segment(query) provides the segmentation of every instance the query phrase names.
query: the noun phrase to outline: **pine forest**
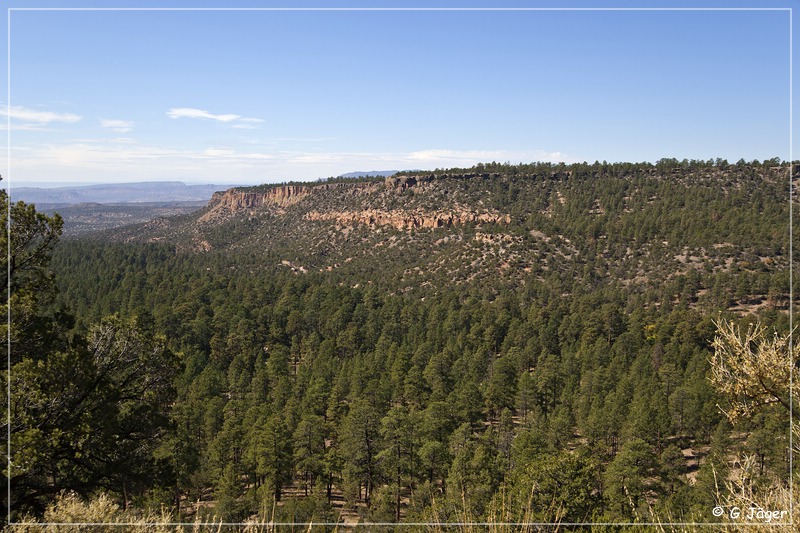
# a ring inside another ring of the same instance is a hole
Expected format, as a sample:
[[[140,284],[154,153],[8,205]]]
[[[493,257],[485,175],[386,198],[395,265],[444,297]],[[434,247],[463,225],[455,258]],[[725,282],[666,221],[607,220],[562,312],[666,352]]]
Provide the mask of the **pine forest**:
[[[259,524],[264,530],[333,531],[361,523],[389,531],[396,522],[411,530],[608,530],[597,524],[663,524],[661,531],[697,530],[667,524],[717,524],[738,528],[729,514],[737,507],[749,523],[789,523],[792,470],[792,377],[797,370],[790,335],[791,250],[790,223],[793,166],[776,158],[764,162],[661,159],[655,163],[501,164],[233,188],[215,193],[199,210],[74,236],[62,235],[63,219],[3,194],[6,318],[4,437],[11,454],[4,475],[3,513],[16,522],[67,522],[93,508],[93,522],[131,522]]]

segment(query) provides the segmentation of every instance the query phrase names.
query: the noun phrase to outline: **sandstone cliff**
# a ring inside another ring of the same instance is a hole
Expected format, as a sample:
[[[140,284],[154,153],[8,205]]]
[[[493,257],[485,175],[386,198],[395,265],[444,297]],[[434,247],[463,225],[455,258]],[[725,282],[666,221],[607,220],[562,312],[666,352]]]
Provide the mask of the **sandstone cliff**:
[[[418,205],[396,208],[397,200],[409,188],[419,189],[419,194],[424,194],[434,179],[433,175],[387,177],[383,182],[329,183],[307,185],[283,185],[260,190],[234,188],[227,191],[214,193],[207,206],[207,210],[198,220],[202,223],[211,222],[240,211],[276,207],[280,213],[313,195],[317,200],[309,204],[302,218],[312,221],[332,221],[345,226],[357,224],[389,226],[399,229],[451,227],[457,225],[495,223],[508,224],[512,221],[509,216],[495,212],[470,210],[451,201],[439,208],[430,206],[422,208]],[[489,176],[469,175],[447,176],[454,179],[464,179]],[[354,195],[360,197],[359,201],[353,202]]]
[[[310,187],[296,185],[275,187],[264,192],[253,192],[234,188],[226,191],[214,193],[208,204],[209,210],[206,216],[213,212],[222,210],[231,211],[256,208],[271,204],[285,207],[295,203],[308,194]]]
[[[335,211],[323,212],[313,211],[308,213],[304,218],[314,221],[334,221],[341,225],[365,224],[370,225],[388,225],[397,229],[432,228],[447,227],[472,223],[498,223],[507,224],[511,222],[510,216],[494,213],[482,213],[463,211],[443,213],[423,212],[409,212],[398,210],[387,211],[374,209],[359,211]]]
[[[224,191],[214,193],[207,206],[208,211],[199,218],[199,222],[209,222],[222,216],[246,209],[255,209],[267,206],[287,207],[298,202],[311,193],[312,186],[286,185],[271,188],[263,192],[258,192],[234,188]]]

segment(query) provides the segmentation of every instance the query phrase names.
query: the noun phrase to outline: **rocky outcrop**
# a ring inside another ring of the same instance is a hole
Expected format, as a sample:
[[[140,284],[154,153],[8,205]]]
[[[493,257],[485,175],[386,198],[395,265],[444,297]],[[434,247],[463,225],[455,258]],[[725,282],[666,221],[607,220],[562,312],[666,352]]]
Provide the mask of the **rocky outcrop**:
[[[321,212],[313,211],[308,213],[304,218],[314,221],[332,221],[345,226],[357,224],[364,224],[374,226],[390,226],[401,230],[417,228],[435,228],[469,224],[493,223],[508,224],[512,221],[509,215],[485,212],[481,213],[465,211],[442,213],[408,212],[396,210],[387,211],[374,209],[359,211],[337,211]]]
[[[282,207],[286,207],[298,202],[311,193],[312,187],[295,185],[287,185],[271,188],[263,192],[257,192],[233,188],[226,191],[214,193],[208,204],[208,211],[200,217],[199,222],[207,222],[215,219],[224,214],[245,209],[253,209],[271,205]]]
[[[511,220],[509,215],[486,211],[479,212],[455,205],[440,211],[428,211],[420,209],[387,209],[379,207],[359,209],[352,206],[364,204],[351,202],[350,197],[376,193],[372,205],[383,204],[387,198],[413,187],[426,188],[435,178],[434,174],[422,175],[388,177],[382,182],[368,182],[352,183],[344,182],[307,185],[282,185],[259,190],[234,188],[227,191],[214,193],[204,213],[199,219],[200,223],[211,222],[242,210],[250,210],[268,207],[285,208],[296,204],[312,194],[332,194],[322,203],[330,205],[328,209],[319,210],[320,202],[312,202],[309,212],[304,215],[305,219],[315,221],[333,221],[341,225],[363,224],[373,226],[391,226],[397,229],[430,228],[448,227],[467,224],[483,224],[492,223],[509,224]],[[491,175],[464,175],[445,176],[460,179],[480,177],[485,178]]]
[[[310,187],[293,185],[287,185],[269,189],[265,192],[253,192],[234,188],[227,191],[214,193],[208,205],[212,207],[234,210],[249,208],[256,208],[268,204],[278,205],[284,207],[296,203],[310,192]]]
[[[223,215],[246,209],[254,209],[271,206],[285,208],[295,204],[312,194],[335,190],[347,195],[372,192],[380,187],[380,183],[354,183],[341,182],[310,185],[287,185],[275,186],[262,191],[234,188],[224,191],[214,193],[207,206],[207,211],[198,221],[207,222],[215,219]]]

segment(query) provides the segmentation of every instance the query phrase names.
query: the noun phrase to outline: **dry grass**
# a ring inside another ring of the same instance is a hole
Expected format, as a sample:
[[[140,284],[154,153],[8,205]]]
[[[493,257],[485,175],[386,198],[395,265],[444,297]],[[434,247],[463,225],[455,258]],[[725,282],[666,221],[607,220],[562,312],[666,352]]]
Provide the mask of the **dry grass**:
[[[111,533],[129,532],[134,533],[218,533],[236,531],[244,533],[270,533],[276,531],[289,531],[284,527],[251,521],[240,524],[227,524],[213,518],[202,521],[198,519],[190,524],[176,522],[171,514],[165,510],[159,513],[138,513],[123,510],[104,493],[88,502],[73,493],[64,493],[47,509],[41,521],[25,516],[14,525],[8,526],[8,531],[16,533],[76,533],[80,532]],[[307,526],[295,527],[292,531],[312,531],[317,530],[312,523]],[[333,531],[339,531],[337,526]]]
[[[652,523],[628,526],[589,526],[579,528],[557,524],[539,524],[534,516],[515,517],[510,510],[501,504],[491,510],[486,521],[478,522],[464,510],[454,523],[441,523],[434,510],[430,526],[402,527],[402,531],[415,531],[480,533],[555,533],[559,531],[604,531],[683,533],[703,533],[715,531],[726,533],[753,533],[767,531],[771,533],[788,533],[797,531],[787,511],[794,509],[794,522],[800,523],[800,498],[787,487],[777,482],[767,489],[756,490],[750,480],[756,464],[752,459],[746,459],[738,477],[718,488],[717,499],[725,514],[719,518],[720,524],[714,525],[672,523],[671,517],[651,513]],[[175,523],[169,512],[138,514],[123,510],[104,494],[88,502],[73,494],[64,494],[48,508],[42,520],[24,519],[17,525],[9,526],[7,530],[16,533],[128,532],[137,533],[164,533],[171,532],[190,533],[215,532],[270,533],[276,531],[313,531],[319,528],[313,525],[289,527],[253,522],[241,524],[226,524],[213,519],[186,524]],[[786,511],[782,520],[774,520],[764,516],[763,511]],[[399,528],[388,526],[380,528],[364,524],[354,529],[369,531],[381,529],[389,531]],[[339,525],[326,530],[339,531]],[[747,518],[753,508],[754,519]],[[757,516],[757,510],[762,510],[761,516]]]

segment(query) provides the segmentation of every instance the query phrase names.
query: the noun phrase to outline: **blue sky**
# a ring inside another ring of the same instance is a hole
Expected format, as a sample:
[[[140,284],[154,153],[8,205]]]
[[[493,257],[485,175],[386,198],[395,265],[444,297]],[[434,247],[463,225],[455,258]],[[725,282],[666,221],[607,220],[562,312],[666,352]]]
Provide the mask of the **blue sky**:
[[[482,161],[654,161],[662,157],[747,159],[790,158],[789,11],[162,11],[28,11],[15,8],[66,7],[66,3],[11,0],[10,25],[10,83],[2,85],[2,102],[11,124],[11,184],[21,185],[177,180],[198,183],[257,183],[315,179],[351,171],[466,166]],[[510,7],[697,7],[697,2],[540,3],[519,1],[501,4]],[[273,7],[285,4],[258,2],[232,4],[223,2],[153,3],[181,7]],[[707,7],[792,7],[791,1],[770,3],[708,2]],[[74,2],[70,7],[149,7],[147,2]],[[388,7],[389,3],[363,2],[340,6]],[[481,7],[488,3],[426,4],[440,6]],[[0,169],[9,167],[4,153]]]

